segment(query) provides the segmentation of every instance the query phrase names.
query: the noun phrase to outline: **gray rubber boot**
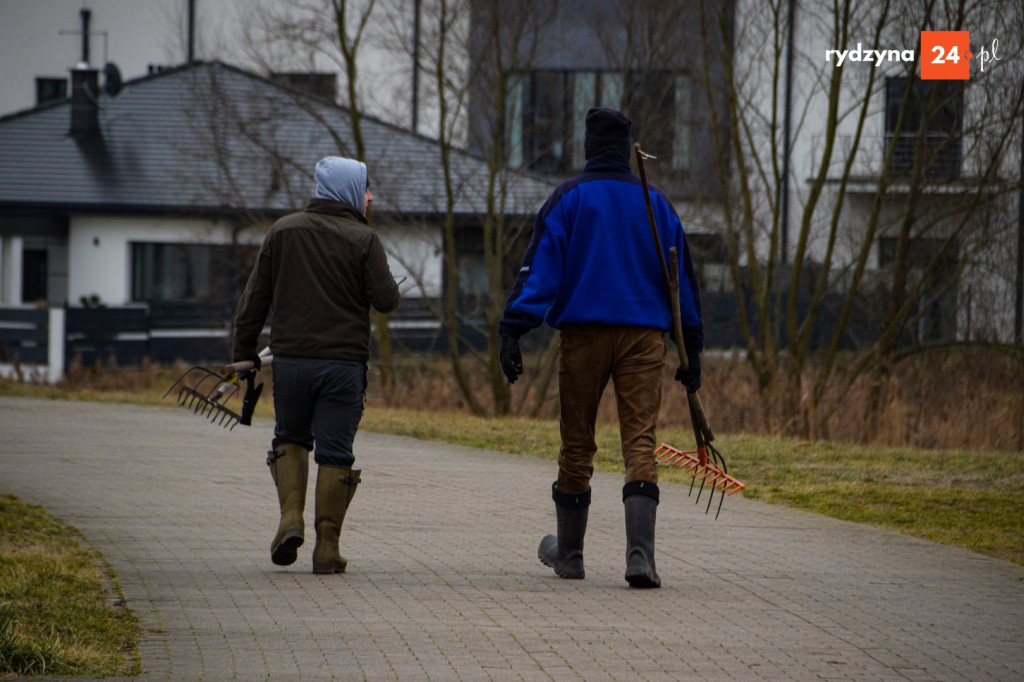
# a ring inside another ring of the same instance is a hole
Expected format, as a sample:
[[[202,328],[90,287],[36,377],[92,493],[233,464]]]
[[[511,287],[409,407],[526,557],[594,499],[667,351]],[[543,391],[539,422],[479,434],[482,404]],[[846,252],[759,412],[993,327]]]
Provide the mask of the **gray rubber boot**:
[[[656,510],[660,496],[657,484],[643,481],[633,481],[624,485],[623,492],[627,546],[625,579],[632,588],[659,588],[662,582],[656,571],[655,560],[655,538]]]
[[[538,557],[543,564],[552,568],[559,577],[570,579],[583,579],[585,575],[583,559],[583,547],[591,499],[591,492],[590,488],[580,493],[570,493],[557,490],[552,484],[552,496],[556,504],[557,535],[547,535],[541,540],[538,550]]]
[[[290,565],[296,561],[298,548],[304,543],[304,523],[303,518],[308,476],[308,451],[298,444],[283,444],[268,453],[268,464],[277,489],[281,514],[278,530],[271,545],[271,560],[276,565]]]
[[[316,540],[313,552],[313,573],[318,574],[344,573],[347,566],[347,560],[340,555],[339,544],[341,528],[349,505],[361,480],[360,475],[361,471],[345,467],[336,467],[320,465],[318,471],[315,506],[315,522]]]

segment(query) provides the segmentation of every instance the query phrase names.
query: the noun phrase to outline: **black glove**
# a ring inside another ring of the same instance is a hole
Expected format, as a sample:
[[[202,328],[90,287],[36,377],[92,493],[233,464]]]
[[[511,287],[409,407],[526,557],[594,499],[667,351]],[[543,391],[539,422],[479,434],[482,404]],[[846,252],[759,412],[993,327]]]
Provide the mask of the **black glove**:
[[[522,356],[518,339],[508,334],[500,334],[500,340],[499,359],[502,370],[509,383],[514,383],[523,372]]]
[[[701,386],[701,370],[700,357],[699,353],[687,353],[688,368],[678,367],[675,374],[675,379],[681,383],[686,387],[688,393],[695,393]]]

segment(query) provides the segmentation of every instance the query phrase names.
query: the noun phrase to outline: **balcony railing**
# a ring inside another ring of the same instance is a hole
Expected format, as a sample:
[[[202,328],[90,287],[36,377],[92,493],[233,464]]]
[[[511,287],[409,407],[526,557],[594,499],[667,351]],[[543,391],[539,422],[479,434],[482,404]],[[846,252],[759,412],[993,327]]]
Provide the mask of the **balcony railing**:
[[[920,157],[917,152],[918,137],[915,133],[898,136],[887,134],[878,137],[862,136],[849,172],[849,180],[855,183],[874,183],[881,177],[890,147],[893,152],[888,171],[889,182],[894,185],[904,184],[912,177],[916,164],[922,164],[922,178],[930,184],[941,184],[964,179],[963,137],[944,135],[926,135],[922,142]],[[836,181],[842,177],[847,160],[853,152],[853,136],[841,135],[836,137],[828,174],[829,180]],[[824,149],[824,136],[814,136],[807,177],[813,177],[817,172]]]

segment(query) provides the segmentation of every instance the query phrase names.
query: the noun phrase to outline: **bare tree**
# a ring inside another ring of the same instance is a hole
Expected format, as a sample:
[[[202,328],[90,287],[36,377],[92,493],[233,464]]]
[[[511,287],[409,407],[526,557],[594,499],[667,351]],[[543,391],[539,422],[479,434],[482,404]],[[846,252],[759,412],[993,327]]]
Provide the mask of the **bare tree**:
[[[518,174],[509,168],[509,106],[515,90],[517,74],[528,68],[552,4],[529,0],[494,3],[472,2],[468,0],[432,0],[421,3],[416,45],[410,39],[414,32],[406,27],[409,14],[402,6],[393,19],[391,51],[404,52],[422,73],[425,82],[416,98],[431,112],[438,141],[438,172],[444,181],[437,204],[445,266],[441,301],[435,310],[446,332],[453,381],[472,412],[506,414],[513,410],[509,389],[499,365],[497,328],[510,282],[510,264],[521,256],[519,245],[526,230],[522,197],[514,197]],[[466,144],[480,153],[487,174],[468,177],[465,169]],[[458,246],[468,236],[479,245],[481,266],[475,274],[466,266],[469,255]],[[485,398],[477,394],[471,378],[480,370],[486,376],[490,394]],[[470,101],[482,115],[483,126],[474,126],[469,120]],[[543,371],[535,388],[545,386]],[[480,351],[474,339],[486,341]],[[466,211],[467,198],[476,208]],[[518,216],[509,224],[509,215]]]
[[[959,81],[921,81],[916,74],[924,54],[903,62],[907,47],[917,48],[921,30],[970,28],[999,39],[1007,50],[1023,36],[1020,4],[1007,1],[938,3],[891,0],[798,3],[744,2],[733,15],[730,4],[702,4],[700,27],[704,44],[724,44],[728,130],[716,137],[724,196],[723,222],[741,329],[766,407],[785,395],[782,430],[803,435],[820,435],[848,389],[866,372],[882,372],[907,342],[957,339],[956,329],[934,330],[923,338],[918,330],[960,291],[963,274],[984,264],[984,251],[1008,231],[1007,209],[1021,182],[1010,172],[1024,104],[1020,63],[996,62],[985,74],[975,73],[971,89]],[[857,351],[837,382],[841,351],[859,322],[870,322],[871,347]],[[825,50],[859,50],[886,50],[887,63],[822,61]],[[796,66],[791,73],[794,105],[786,106],[787,56]]]
[[[348,112],[349,129],[343,132],[335,130],[325,122],[325,129],[329,130],[337,153],[367,162],[362,122],[364,117],[363,96],[359,78],[363,55],[368,38],[369,27],[377,14],[377,0],[289,0],[279,3],[261,4],[249,15],[245,27],[249,57],[267,73],[279,72],[282,64],[304,63],[315,74],[318,64],[326,63],[336,66],[343,75],[344,93],[343,101]],[[384,399],[389,402],[393,396],[395,384],[391,341],[388,314],[372,313]],[[305,97],[297,96],[294,103],[310,112],[316,111]]]

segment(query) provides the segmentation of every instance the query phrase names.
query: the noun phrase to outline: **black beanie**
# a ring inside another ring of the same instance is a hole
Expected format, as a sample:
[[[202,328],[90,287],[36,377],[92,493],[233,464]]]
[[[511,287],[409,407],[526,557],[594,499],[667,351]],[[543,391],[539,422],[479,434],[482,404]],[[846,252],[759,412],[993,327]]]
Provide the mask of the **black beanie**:
[[[586,115],[585,156],[587,160],[600,155],[608,155],[619,156],[628,160],[631,154],[630,130],[632,121],[621,112],[606,108],[590,108]]]

